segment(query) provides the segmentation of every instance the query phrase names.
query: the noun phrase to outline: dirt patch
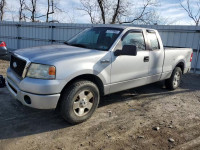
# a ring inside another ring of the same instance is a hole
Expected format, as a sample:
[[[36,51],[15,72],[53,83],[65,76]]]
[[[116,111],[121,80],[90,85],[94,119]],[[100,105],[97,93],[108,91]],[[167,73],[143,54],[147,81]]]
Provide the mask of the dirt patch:
[[[9,61],[1,60],[0,58],[0,75],[6,76],[6,71],[9,66]]]
[[[81,124],[72,126],[65,122],[54,110],[39,110],[33,109],[23,106],[17,101],[12,98],[6,88],[0,89],[0,149],[18,150],[25,149],[29,150],[46,149],[53,150],[57,149],[59,150],[64,149],[69,150],[73,149],[96,150],[108,150],[157,149],[200,149],[200,83],[200,76],[189,74],[183,77],[183,81],[180,88],[174,91],[169,91],[162,87],[162,83],[157,83],[129,90],[107,96],[101,98],[101,102],[97,110],[91,119]],[[158,130],[154,129],[159,126]],[[174,140],[169,141],[170,138]],[[8,64],[6,61],[6,67]]]

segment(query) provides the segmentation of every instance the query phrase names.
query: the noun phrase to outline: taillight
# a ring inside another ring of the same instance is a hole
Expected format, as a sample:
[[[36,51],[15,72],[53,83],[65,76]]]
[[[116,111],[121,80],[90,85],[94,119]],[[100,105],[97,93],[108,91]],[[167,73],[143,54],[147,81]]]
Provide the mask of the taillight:
[[[192,62],[193,53],[192,53],[190,58],[190,62]]]
[[[1,42],[0,45],[0,47],[6,47],[6,43],[5,42]]]

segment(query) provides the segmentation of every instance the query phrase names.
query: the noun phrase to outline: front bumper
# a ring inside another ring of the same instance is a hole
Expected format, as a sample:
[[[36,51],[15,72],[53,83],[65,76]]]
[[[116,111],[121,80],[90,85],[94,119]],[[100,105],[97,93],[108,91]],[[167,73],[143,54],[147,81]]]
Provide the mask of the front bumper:
[[[56,108],[60,95],[61,94],[45,95],[39,95],[26,92],[22,91],[16,86],[14,84],[11,80],[7,79],[6,84],[7,87],[9,91],[14,98],[18,100],[24,105],[34,108],[41,109],[52,109]],[[25,99],[28,97],[30,100],[30,102],[25,101]]]

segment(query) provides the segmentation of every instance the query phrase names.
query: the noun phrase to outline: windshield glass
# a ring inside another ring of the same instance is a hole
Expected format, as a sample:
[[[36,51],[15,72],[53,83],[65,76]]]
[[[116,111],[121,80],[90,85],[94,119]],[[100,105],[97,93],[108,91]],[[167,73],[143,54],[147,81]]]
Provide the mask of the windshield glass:
[[[70,40],[64,43],[73,46],[81,47],[86,48],[100,50],[106,51],[109,50],[109,49],[120,34],[121,33],[123,29],[118,28],[100,27],[96,27],[88,29],[87,29],[82,32]]]

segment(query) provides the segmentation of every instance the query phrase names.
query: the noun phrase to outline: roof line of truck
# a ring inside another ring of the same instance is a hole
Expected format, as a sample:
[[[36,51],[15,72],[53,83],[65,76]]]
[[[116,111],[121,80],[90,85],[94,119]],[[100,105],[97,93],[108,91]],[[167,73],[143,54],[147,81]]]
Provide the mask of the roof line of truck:
[[[114,28],[127,29],[127,28],[134,29],[139,29],[152,30],[156,30],[154,29],[146,28],[133,26],[129,26],[115,25],[105,25],[101,26],[92,26],[95,27],[101,27]]]

